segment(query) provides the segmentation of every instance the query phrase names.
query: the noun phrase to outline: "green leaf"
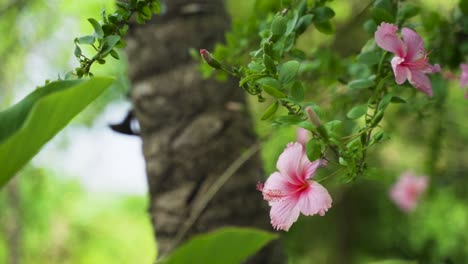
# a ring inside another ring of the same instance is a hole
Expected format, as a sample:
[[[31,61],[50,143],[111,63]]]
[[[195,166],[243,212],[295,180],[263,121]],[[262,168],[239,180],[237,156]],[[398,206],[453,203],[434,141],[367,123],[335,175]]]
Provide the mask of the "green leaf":
[[[269,55],[265,54],[264,53],[263,60],[264,64],[266,69],[272,74],[276,74],[276,67],[275,63],[271,57]]]
[[[0,162],[1,166],[0,175],[0,186],[2,186],[30,160],[33,156],[37,154],[43,145],[62,129],[80,112],[112,84],[113,80],[112,78],[97,77],[86,80],[69,80],[52,82],[45,86],[36,90],[15,105],[1,112],[0,113]]]
[[[366,114],[367,110],[367,105],[359,105],[354,107],[347,113],[347,117],[350,119],[355,119],[359,118],[365,114]]]
[[[281,16],[278,16],[274,18],[271,25],[271,29],[274,40],[275,40],[282,36],[286,31],[287,27],[287,23],[285,18]]]
[[[104,33],[101,26],[98,21],[93,18],[89,18],[88,20],[91,24],[93,27],[95,31],[95,33],[98,38],[102,38],[104,35]]]
[[[265,92],[278,99],[286,98],[288,96],[285,94],[281,91],[272,86],[268,85],[263,85],[262,87]]]
[[[228,228],[221,228],[216,231],[196,236],[189,241],[178,248],[167,257],[158,262],[162,264],[179,264],[198,263],[221,264],[236,264],[241,263],[250,256],[259,250],[269,242],[277,238],[276,234],[271,233],[260,230],[248,228],[238,228],[230,227]]]
[[[110,52],[116,45],[120,40],[121,39],[120,36],[116,35],[111,35],[106,37],[103,44],[101,48],[103,54],[106,54]]]
[[[279,81],[284,84],[287,84],[293,81],[296,77],[299,69],[300,63],[297,61],[288,61],[281,66],[279,73]]]
[[[273,78],[269,77],[265,77],[258,80],[257,79],[257,83],[261,84],[264,91],[273,96],[276,98],[286,98],[287,96],[280,90],[282,86],[281,87],[281,83],[277,80]]]
[[[276,101],[268,107],[262,115],[261,118],[261,120],[266,120],[275,114],[279,106],[279,102],[277,101]]]
[[[77,45],[75,45],[75,48],[74,53],[75,57],[80,58],[82,54],[81,48]]]
[[[118,60],[120,58],[118,52],[114,50],[111,50],[110,53],[111,56]]]
[[[404,21],[415,16],[419,14],[420,10],[420,8],[418,5],[411,3],[406,3],[400,8],[398,14],[399,20]]]
[[[313,20],[313,15],[309,14],[302,16],[299,20],[296,26],[297,34],[302,34],[312,22]]]
[[[371,16],[375,23],[379,25],[382,22],[386,22],[393,23],[395,22],[395,18],[386,10],[382,8],[376,7],[375,7],[371,9]]]
[[[152,11],[154,14],[158,14],[162,11],[162,7],[160,1],[152,1],[151,6]]]
[[[299,81],[295,81],[292,87],[291,88],[291,95],[293,98],[295,100],[300,102],[301,101],[304,99],[304,88],[302,84],[303,83]]]
[[[375,82],[371,80],[367,79],[360,79],[358,80],[354,80],[347,84],[350,89],[364,89],[369,88],[375,85]]]
[[[313,9],[311,13],[314,15],[313,18],[313,22],[315,23],[319,23],[324,22],[329,20],[335,16],[335,12],[329,7],[325,6],[321,6],[323,7],[320,7]]]
[[[377,30],[377,24],[372,20],[370,19],[366,21],[363,26],[364,28],[367,33],[373,35],[376,30]]]
[[[407,101],[405,99],[398,96],[394,96],[396,95],[392,96],[391,102],[394,103],[406,103]]]
[[[386,109],[386,108],[390,103],[393,96],[392,94],[386,94],[382,99],[379,104],[378,106],[378,110],[381,111]]]
[[[95,41],[95,37],[92,35],[86,35],[88,36],[84,36],[77,39],[77,42],[81,44],[93,44]]]
[[[320,158],[321,154],[321,150],[322,148],[320,142],[313,139],[312,140],[308,140],[310,141],[306,144],[306,154],[308,158],[310,161],[314,161]]]
[[[277,122],[283,124],[294,125],[302,122],[304,120],[298,116],[294,115],[287,115],[285,116],[281,116],[274,119],[276,123]]]
[[[141,12],[145,18],[151,19],[152,15],[152,12],[150,8],[151,7],[145,6],[141,9]]]
[[[252,75],[248,75],[239,81],[239,87],[241,87],[248,82],[259,79],[265,79],[267,78],[263,78],[267,75],[265,74],[250,74]],[[273,79],[272,77],[271,79]]]
[[[361,53],[357,58],[358,62],[370,66],[376,65],[379,63],[380,57],[378,53],[379,52],[372,51],[370,52]]]
[[[314,23],[315,26],[318,31],[325,34],[330,34],[328,35],[335,33],[335,28],[333,24],[328,20],[327,21]]]

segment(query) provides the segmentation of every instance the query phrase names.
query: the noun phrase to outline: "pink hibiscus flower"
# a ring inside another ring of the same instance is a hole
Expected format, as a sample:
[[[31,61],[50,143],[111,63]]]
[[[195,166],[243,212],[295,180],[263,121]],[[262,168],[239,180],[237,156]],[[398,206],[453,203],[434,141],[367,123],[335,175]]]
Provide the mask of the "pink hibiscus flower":
[[[310,139],[311,138],[308,130],[299,127],[296,132],[296,138],[297,142],[301,144],[304,148],[305,150],[305,146]]]
[[[461,67],[462,72],[460,76],[460,85],[462,88],[468,85],[468,64],[460,64],[460,69]],[[468,99],[468,91],[465,95],[465,98]]]
[[[288,231],[292,224],[296,221],[301,213],[308,216],[318,214],[323,216],[327,210],[331,207],[332,199],[327,190],[321,185],[312,179],[318,167],[327,165],[323,160],[309,161],[306,155],[302,145],[297,143],[289,143],[277,161],[277,168],[279,172],[274,172],[267,180],[264,185],[260,182],[257,187],[263,194],[264,199],[269,202],[271,209],[270,213],[271,223],[275,229]]]
[[[375,33],[375,40],[378,46],[387,51],[394,53],[395,55],[391,62],[391,63],[395,77],[396,84],[402,84],[407,80],[416,88],[430,96],[432,96],[432,87],[429,79],[426,74],[440,71],[440,66],[437,64],[433,66],[429,64],[423,41],[421,37],[415,32],[408,28],[403,28],[401,32],[403,40],[397,35],[398,28],[393,24],[382,22]]]
[[[464,63],[460,64],[460,69],[461,67],[462,72],[460,76],[460,86],[463,87],[468,85],[468,64],[462,64]]]
[[[390,193],[390,197],[401,210],[405,212],[409,212],[415,209],[419,201],[420,196],[423,194],[427,187],[428,183],[428,177],[424,176],[416,176],[410,172],[404,172],[400,177],[396,184],[391,188]]]

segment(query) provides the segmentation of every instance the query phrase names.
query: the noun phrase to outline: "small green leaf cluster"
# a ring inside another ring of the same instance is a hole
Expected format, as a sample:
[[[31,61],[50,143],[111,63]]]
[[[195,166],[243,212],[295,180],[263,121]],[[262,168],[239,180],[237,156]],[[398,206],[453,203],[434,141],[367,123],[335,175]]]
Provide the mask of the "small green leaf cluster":
[[[127,33],[130,20],[135,13],[136,21],[141,24],[151,19],[153,14],[157,14],[161,12],[162,7],[159,0],[132,0],[127,2],[117,2],[117,9],[114,13],[107,15],[104,9],[101,14],[102,21],[100,22],[93,18],[88,19],[94,30],[93,34],[75,38],[75,48],[74,55],[79,61],[80,67],[75,68],[74,72],[69,72],[66,77],[68,78],[74,75],[79,78],[87,76],[94,76],[91,72],[91,66],[96,62],[103,65],[106,61],[106,56],[111,55],[114,59],[119,59],[119,55],[115,48],[123,48],[126,44],[123,38]],[[91,57],[84,55],[80,45],[89,45],[95,50],[96,54]]]
[[[325,1],[317,1],[313,7],[309,7],[306,0],[298,3],[277,13],[269,19],[267,23],[263,25],[260,34],[261,39],[259,48],[250,53],[251,61],[247,66],[235,67],[229,72],[236,77],[241,79],[239,84],[247,93],[258,96],[259,102],[264,102],[267,97],[272,97],[273,101],[261,117],[265,120],[274,116],[280,104],[288,110],[288,115],[275,118],[275,122],[284,123],[299,122],[305,119],[305,115],[301,111],[302,107],[301,103],[304,99],[304,85],[298,78],[300,71],[300,61],[305,58],[305,53],[295,47],[296,42],[298,37],[305,32],[308,27],[313,24],[317,27],[318,24],[330,23],[330,19],[334,17],[334,11],[325,5]]]

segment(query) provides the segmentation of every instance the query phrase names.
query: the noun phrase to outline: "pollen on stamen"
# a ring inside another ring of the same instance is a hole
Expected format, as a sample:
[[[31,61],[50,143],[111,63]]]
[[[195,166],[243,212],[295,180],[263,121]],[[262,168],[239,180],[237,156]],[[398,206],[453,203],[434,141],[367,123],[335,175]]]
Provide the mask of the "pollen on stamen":
[[[281,190],[277,189],[266,189],[265,190],[264,185],[262,182],[258,182],[256,188],[257,190],[262,192],[264,200],[271,202],[276,202],[282,199],[284,196]]]
[[[269,202],[276,202],[281,200],[284,196],[282,193],[282,191],[277,189],[270,190],[266,190],[264,189],[262,193],[263,193],[264,200],[265,200]]]

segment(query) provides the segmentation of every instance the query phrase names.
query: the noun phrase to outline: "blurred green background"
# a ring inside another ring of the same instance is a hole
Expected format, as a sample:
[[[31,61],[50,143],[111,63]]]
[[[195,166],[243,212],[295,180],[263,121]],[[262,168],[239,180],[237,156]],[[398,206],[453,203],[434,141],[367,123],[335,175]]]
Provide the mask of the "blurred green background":
[[[407,105],[392,105],[383,127],[390,133],[391,139],[376,151],[371,152],[372,169],[367,178],[348,185],[332,180],[326,182],[335,203],[325,217],[301,217],[288,233],[283,233],[284,243],[291,263],[468,263],[468,150],[464,147],[468,141],[468,126],[465,119],[467,101],[463,99],[463,92],[457,88],[458,82],[449,82],[447,100],[426,111],[419,103],[435,104],[431,102],[410,101]],[[147,212],[147,198],[143,191],[133,193],[90,190],[77,178],[72,178],[55,171],[53,159],[46,159],[50,163],[33,163],[0,192],[0,263],[151,263],[156,255],[152,229]],[[85,21],[89,17],[97,17],[103,7],[112,10],[113,0],[80,0],[59,1],[31,0],[3,13],[0,19],[0,30],[3,39],[0,43],[0,110],[9,105],[48,79],[54,79],[73,67],[73,38],[91,31],[91,26]],[[336,0],[330,4],[337,14],[334,20],[338,34],[330,36],[311,30],[302,36],[298,44],[314,62],[306,65],[311,73],[308,98],[321,106],[325,111],[351,103],[341,98],[343,86],[336,83],[336,76],[358,70],[346,68],[348,63],[371,36],[362,29],[362,23],[350,23],[361,18],[359,12],[368,2]],[[401,213],[388,199],[388,188],[405,169],[430,176],[430,188],[417,210],[410,214]],[[288,142],[295,140],[296,130],[291,127],[272,128],[270,122],[260,122],[260,116],[267,105],[257,103],[255,98],[249,99],[258,134],[268,138],[263,142],[262,155],[267,176],[274,171],[277,158]],[[126,64],[124,59],[119,62],[113,61],[97,69],[95,73],[117,76],[119,80],[115,86],[76,119],[73,126],[89,128],[111,102],[125,102],[128,83],[126,76]],[[418,2],[424,15],[431,16],[437,15],[438,30],[420,32],[427,41],[436,41],[441,38],[445,20],[449,20],[458,1],[445,1],[427,0]],[[253,0],[236,1],[230,0],[227,5],[233,17],[235,27],[241,27],[257,12],[277,7],[277,1],[258,1],[255,11]],[[73,137],[58,139],[58,148],[67,149]],[[440,55],[449,52],[435,48],[432,52],[436,60],[449,60]],[[434,89],[445,89],[445,82],[434,79]],[[7,7],[11,1],[0,0],[0,7]],[[319,177],[333,172],[327,169]],[[415,25],[422,22],[415,18]],[[328,87],[327,93],[320,87]],[[326,121],[327,114],[320,116]],[[319,81],[313,79],[320,75]]]

